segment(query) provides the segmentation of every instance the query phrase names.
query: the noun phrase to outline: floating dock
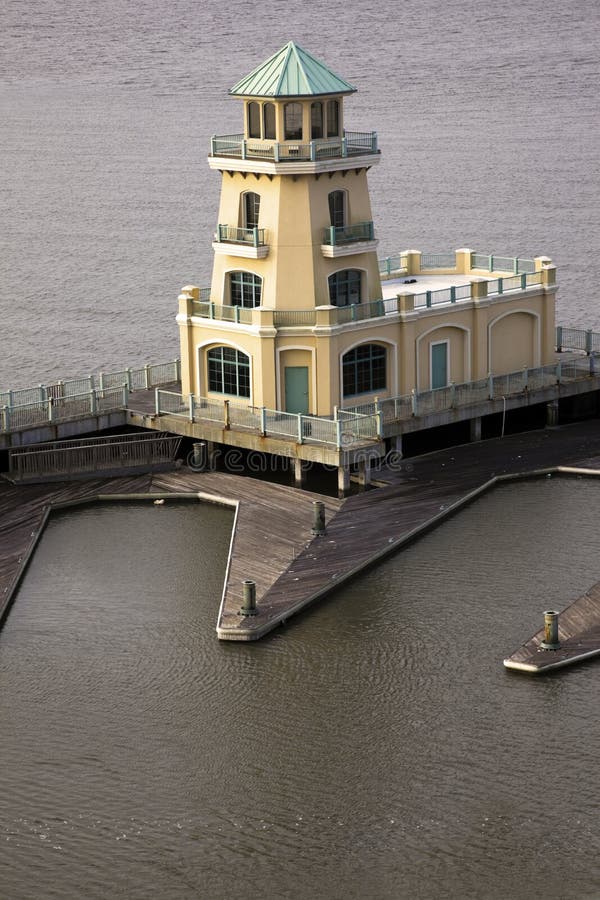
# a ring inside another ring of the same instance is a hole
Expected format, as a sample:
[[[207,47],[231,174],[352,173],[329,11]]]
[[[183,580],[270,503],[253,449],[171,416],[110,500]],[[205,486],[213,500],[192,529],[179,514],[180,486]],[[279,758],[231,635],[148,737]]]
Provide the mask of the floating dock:
[[[546,633],[545,629],[540,630],[514,653],[503,662],[508,669],[535,674],[542,674],[589,658],[600,654],[600,581],[565,608],[558,616],[558,646],[549,650],[543,646]]]

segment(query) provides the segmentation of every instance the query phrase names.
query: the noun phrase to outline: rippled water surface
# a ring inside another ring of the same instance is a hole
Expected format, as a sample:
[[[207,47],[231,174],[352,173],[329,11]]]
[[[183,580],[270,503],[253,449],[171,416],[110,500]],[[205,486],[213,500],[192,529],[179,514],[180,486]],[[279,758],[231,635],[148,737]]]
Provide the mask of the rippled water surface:
[[[2,897],[21,898],[287,898],[595,897],[600,890],[597,754],[600,738],[597,703],[600,663],[591,661],[552,677],[538,679],[506,673],[501,660],[540,626],[543,608],[563,606],[597,580],[600,484],[552,479],[500,488],[402,553],[258,644],[220,644],[214,631],[232,517],[213,507],[99,506],[53,518],[0,638],[0,700],[2,763],[0,770]]]
[[[0,294],[2,325],[0,388],[17,387],[55,378],[173,358],[177,355],[176,297],[183,284],[210,284],[211,239],[217,223],[219,176],[205,164],[211,134],[239,132],[242,106],[226,90],[291,38],[301,43],[360,89],[346,101],[348,128],[378,131],[383,158],[369,173],[374,218],[382,256],[412,247],[435,253],[467,246],[480,251],[523,256],[550,255],[559,267],[559,322],[600,329],[597,298],[600,173],[596,158],[600,137],[600,5],[589,0],[527,0],[508,6],[485,0],[402,0],[397,3],[349,0],[338,8],[323,0],[293,5],[270,0],[260,3],[178,0],[168,3],[62,0],[33,3],[5,0],[0,38],[0,99],[4,126],[0,140],[1,196],[3,212]]]

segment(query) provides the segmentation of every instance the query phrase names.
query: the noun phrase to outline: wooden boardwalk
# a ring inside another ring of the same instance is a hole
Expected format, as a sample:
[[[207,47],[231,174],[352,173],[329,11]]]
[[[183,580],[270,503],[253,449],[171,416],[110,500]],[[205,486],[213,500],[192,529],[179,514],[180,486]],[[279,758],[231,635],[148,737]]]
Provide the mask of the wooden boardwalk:
[[[406,544],[491,486],[498,478],[532,474],[557,467],[580,467],[600,475],[600,419],[576,425],[518,435],[458,447],[401,462],[393,470],[388,468],[374,474],[377,481],[386,485],[341,501],[288,487],[226,473],[195,473],[185,468],[172,473],[17,487],[0,481],[0,619],[5,615],[12,595],[45,520],[49,506],[93,499],[100,495],[168,496],[173,494],[198,495],[235,505],[237,512],[228,573],[217,624],[219,638],[231,640],[256,640],[304,607],[332,591],[354,575]],[[258,616],[246,618],[239,616],[244,578],[257,583]],[[326,504],[327,535],[312,538],[313,500],[320,499]]]
[[[546,650],[541,647],[545,632],[543,628],[525,643],[514,653],[504,661],[504,665],[509,669],[537,674],[541,674],[600,654],[600,581],[563,610],[558,617],[558,633],[560,648],[553,650]]]

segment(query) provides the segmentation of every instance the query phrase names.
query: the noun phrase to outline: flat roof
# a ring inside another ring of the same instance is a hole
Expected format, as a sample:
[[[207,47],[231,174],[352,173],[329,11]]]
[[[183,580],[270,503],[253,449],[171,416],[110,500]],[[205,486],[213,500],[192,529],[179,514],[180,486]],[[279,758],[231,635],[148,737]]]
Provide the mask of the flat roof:
[[[382,299],[390,299],[395,297],[400,293],[407,293],[418,294],[426,292],[446,289],[453,286],[457,287],[470,284],[474,281],[479,281],[483,280],[490,281],[495,279],[491,277],[462,275],[458,274],[444,275],[424,274],[420,275],[408,275],[389,280],[382,280]]]

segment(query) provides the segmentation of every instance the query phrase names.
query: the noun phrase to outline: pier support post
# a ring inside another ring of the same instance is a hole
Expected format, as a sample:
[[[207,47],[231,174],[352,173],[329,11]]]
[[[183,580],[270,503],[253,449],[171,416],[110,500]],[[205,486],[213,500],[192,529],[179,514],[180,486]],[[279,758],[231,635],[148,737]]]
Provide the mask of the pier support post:
[[[559,425],[559,402],[557,399],[546,404],[546,427],[553,427]]]
[[[481,441],[482,429],[482,421],[481,417],[475,417],[470,420],[470,438],[471,442],[476,442]]]
[[[561,647],[558,637],[558,623],[559,613],[551,610],[544,611],[544,638],[541,643],[541,647],[545,650],[555,650]]]
[[[242,616],[253,616],[257,615],[256,600],[256,585],[254,581],[250,580],[245,580],[242,582],[243,590],[243,596],[242,605],[239,614]]]
[[[400,457],[404,456],[403,455],[403,436],[401,433],[390,438],[389,449],[395,453]]]
[[[322,536],[326,534],[325,515],[325,504],[321,501],[313,501],[313,521],[312,534],[316,536]]]
[[[207,448],[207,443],[203,441],[198,442],[194,442],[191,457],[191,467],[197,471],[204,471],[207,466],[208,455]]]
[[[302,488],[305,482],[306,477],[306,473],[303,464],[303,460],[296,457],[293,461],[294,481],[294,485],[298,488]]]
[[[367,459],[361,459],[358,464],[358,484],[364,489],[370,484],[371,480],[370,461]]]
[[[340,497],[346,496],[350,488],[350,472],[348,467],[342,466],[338,466],[338,493]]]
[[[217,462],[220,454],[219,445],[212,441],[205,441],[206,455],[206,469],[213,472],[217,466]]]

